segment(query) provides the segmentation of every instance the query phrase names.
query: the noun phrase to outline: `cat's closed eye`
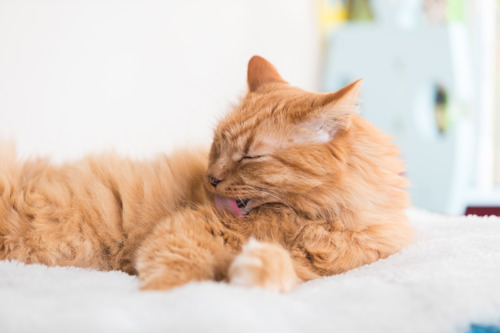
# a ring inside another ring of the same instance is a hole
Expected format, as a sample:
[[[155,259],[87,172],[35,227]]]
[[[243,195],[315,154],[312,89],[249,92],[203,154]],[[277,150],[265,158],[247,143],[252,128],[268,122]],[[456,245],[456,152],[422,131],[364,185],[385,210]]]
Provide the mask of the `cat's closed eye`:
[[[245,160],[245,159],[250,160],[258,159],[264,157],[264,155],[255,155],[253,156],[242,156],[238,162],[239,163],[240,163]]]

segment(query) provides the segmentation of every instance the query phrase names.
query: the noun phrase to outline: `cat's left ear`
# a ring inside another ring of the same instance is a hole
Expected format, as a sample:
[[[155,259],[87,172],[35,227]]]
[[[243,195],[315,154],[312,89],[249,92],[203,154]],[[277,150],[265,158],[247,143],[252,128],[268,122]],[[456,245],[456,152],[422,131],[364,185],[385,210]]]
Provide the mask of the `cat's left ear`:
[[[272,64],[265,59],[261,57],[256,55],[251,58],[248,64],[247,77],[247,81],[250,92],[253,92],[263,85],[269,83],[286,83]]]
[[[316,98],[313,104],[313,109],[308,120],[301,125],[310,131],[315,132],[317,143],[327,142],[333,139],[335,135],[339,130],[349,128],[351,121],[352,115],[357,113],[358,109],[359,94],[362,84],[362,78],[352,83],[333,93],[326,94]]]

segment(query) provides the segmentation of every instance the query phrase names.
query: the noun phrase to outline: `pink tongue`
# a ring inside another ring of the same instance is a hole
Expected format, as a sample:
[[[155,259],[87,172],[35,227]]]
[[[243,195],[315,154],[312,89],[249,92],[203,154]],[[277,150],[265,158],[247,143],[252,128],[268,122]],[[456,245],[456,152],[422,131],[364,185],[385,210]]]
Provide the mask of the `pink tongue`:
[[[231,198],[226,197],[215,194],[215,199],[214,197],[216,207],[222,209],[229,211],[240,217],[244,217],[237,205],[236,200]]]

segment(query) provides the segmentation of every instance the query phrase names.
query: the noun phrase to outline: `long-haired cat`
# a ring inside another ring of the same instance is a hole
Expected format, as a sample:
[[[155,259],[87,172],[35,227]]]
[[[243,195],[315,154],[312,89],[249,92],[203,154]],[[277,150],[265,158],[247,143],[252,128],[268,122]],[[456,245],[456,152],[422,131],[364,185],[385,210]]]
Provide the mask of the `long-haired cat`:
[[[5,145],[0,148],[0,259],[13,259],[28,263],[95,268],[102,270],[121,270],[141,277],[143,289],[167,289],[200,280],[225,280],[234,284],[286,291],[302,281],[340,273],[394,254],[410,242],[412,232],[403,211],[407,206],[406,180],[402,175],[404,167],[396,148],[387,136],[355,113],[361,82],[357,81],[334,93],[324,94],[307,92],[286,83],[271,64],[256,55],[248,64],[248,94],[218,125],[210,151],[180,152],[148,162],[139,162],[113,155],[92,156],[75,163],[53,166],[46,160],[17,161],[14,150]]]

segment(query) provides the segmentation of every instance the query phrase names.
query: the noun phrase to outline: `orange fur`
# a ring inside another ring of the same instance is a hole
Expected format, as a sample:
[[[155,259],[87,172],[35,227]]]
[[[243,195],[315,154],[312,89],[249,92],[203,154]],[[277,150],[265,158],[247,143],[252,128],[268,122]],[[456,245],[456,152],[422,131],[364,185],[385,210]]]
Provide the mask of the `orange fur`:
[[[0,145],[0,259],[14,259],[27,263],[86,267],[104,270],[120,270],[140,276],[144,289],[168,289],[195,280],[225,280],[237,284],[286,291],[299,282],[327,275],[337,274],[391,255],[409,243],[412,231],[403,212],[408,203],[403,164],[389,138],[355,113],[360,80],[332,94],[309,93],[291,86],[281,78],[275,68],[264,59],[256,56],[250,60],[248,70],[249,92],[218,126],[210,152],[196,150],[163,156],[148,162],[137,162],[111,154],[89,157],[81,161],[56,167],[41,159],[24,162],[18,161],[12,148]],[[244,219],[214,206],[214,194],[229,198],[249,200],[242,210],[246,215]],[[251,236],[256,239],[245,245]]]

